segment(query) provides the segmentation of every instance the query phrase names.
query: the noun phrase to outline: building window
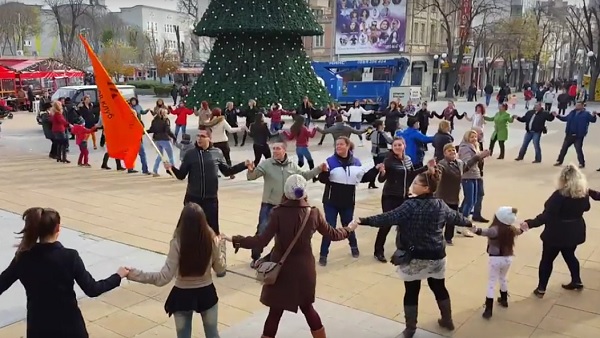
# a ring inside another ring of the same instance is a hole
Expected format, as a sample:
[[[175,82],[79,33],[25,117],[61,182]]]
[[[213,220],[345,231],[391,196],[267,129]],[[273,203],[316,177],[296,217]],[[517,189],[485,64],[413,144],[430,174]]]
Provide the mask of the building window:
[[[425,23],[421,23],[420,35],[419,40],[421,44],[424,44],[426,41],[426,25]]]
[[[324,37],[323,35],[319,35],[317,36],[313,36],[313,48],[323,48],[324,46]]]
[[[147,21],[147,25],[146,29],[149,30],[147,31],[158,32],[158,23],[149,21],[148,23]]]
[[[431,24],[430,29],[430,39],[429,43],[430,45],[437,44],[439,40],[436,28],[437,27],[433,24]]]
[[[324,10],[322,9],[312,9],[312,12],[315,17],[316,18],[318,19],[323,17],[324,15]]]
[[[413,23],[413,32],[412,37],[413,35],[413,40],[415,40],[415,41],[411,41],[411,43],[415,43],[416,42],[418,43],[418,38],[420,35],[420,27],[419,23]]]

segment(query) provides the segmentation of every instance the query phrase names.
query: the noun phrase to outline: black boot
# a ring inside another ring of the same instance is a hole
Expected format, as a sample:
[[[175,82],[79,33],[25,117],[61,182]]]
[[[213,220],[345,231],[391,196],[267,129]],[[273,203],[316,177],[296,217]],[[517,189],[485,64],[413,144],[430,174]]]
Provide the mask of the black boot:
[[[486,319],[490,319],[492,317],[493,311],[493,298],[486,298],[484,311],[482,315],[482,317]]]
[[[508,292],[500,291],[500,296],[497,300],[498,303],[503,307],[507,308],[508,306]]]
[[[404,305],[405,324],[406,328],[402,333],[402,338],[412,338],[416,334],[417,326],[418,306],[408,306]]]
[[[437,301],[438,307],[440,311],[441,317],[438,321],[439,326],[446,329],[451,330],[451,331],[455,329],[452,318],[451,305],[450,299],[445,299],[447,300],[439,300]]]

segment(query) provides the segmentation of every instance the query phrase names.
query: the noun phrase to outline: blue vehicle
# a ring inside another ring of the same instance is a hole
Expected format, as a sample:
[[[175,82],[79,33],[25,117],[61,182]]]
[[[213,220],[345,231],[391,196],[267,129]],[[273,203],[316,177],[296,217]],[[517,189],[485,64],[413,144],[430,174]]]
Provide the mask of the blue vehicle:
[[[380,111],[388,106],[391,88],[400,86],[411,62],[406,58],[402,57],[393,59],[379,60],[368,60],[321,62],[311,62],[317,76],[322,79],[327,90],[334,100],[345,109],[351,107],[355,100],[359,100],[366,110]],[[365,115],[365,121],[371,122],[380,116],[375,115]],[[372,73],[377,80],[364,80],[366,74]]]

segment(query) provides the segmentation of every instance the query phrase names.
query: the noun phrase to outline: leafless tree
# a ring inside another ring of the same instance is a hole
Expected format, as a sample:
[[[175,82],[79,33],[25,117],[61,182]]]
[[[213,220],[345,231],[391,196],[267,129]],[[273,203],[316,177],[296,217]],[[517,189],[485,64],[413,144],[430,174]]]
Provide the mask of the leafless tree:
[[[502,7],[505,0],[496,1],[492,0],[478,0],[468,1],[471,5],[469,9],[462,6],[468,2],[461,0],[429,0],[420,10],[433,10],[438,13],[445,36],[447,51],[447,59],[444,61],[449,64],[449,68],[447,85],[445,89],[439,88],[446,91],[446,98],[454,98],[452,89],[457,82],[461,66],[463,63],[468,46],[472,45],[472,29],[476,19],[485,15],[492,16]]]
[[[86,28],[82,24],[90,7],[89,3],[84,0],[45,0],[46,4],[50,7],[56,21],[57,27],[57,31],[61,48],[61,58],[63,62],[70,64],[79,63],[79,44],[77,43],[78,35]]]
[[[17,50],[23,50],[25,46],[25,40],[29,37],[36,36],[40,30],[40,15],[39,8],[16,2],[6,2],[0,3],[0,41],[1,45],[0,50],[0,55],[7,54],[16,55]]]
[[[541,59],[541,56],[546,44],[552,33],[552,23],[551,16],[547,8],[543,7],[538,3],[531,13],[530,17],[527,22],[536,29],[534,31],[535,36],[534,51],[532,59],[531,83],[535,82]]]
[[[589,94],[590,100],[595,101],[596,95],[596,85],[600,72],[600,3],[596,2],[587,4],[584,0],[581,7],[573,6],[568,6],[568,14],[566,20],[570,29],[582,44],[586,54],[591,51],[595,54],[589,59],[590,69],[590,75],[591,79],[589,87]]]

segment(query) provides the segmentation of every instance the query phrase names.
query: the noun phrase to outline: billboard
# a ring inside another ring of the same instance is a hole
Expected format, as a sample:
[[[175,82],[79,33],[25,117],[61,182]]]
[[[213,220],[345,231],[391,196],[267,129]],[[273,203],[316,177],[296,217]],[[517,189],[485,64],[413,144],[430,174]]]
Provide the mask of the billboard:
[[[396,53],[405,51],[406,27],[406,0],[336,0],[335,44],[336,48],[336,54],[365,54],[388,53]]]

